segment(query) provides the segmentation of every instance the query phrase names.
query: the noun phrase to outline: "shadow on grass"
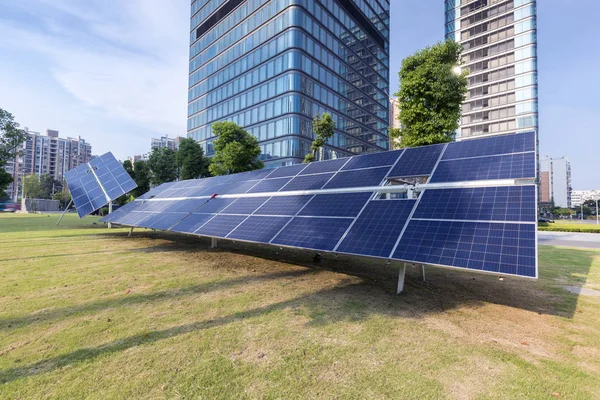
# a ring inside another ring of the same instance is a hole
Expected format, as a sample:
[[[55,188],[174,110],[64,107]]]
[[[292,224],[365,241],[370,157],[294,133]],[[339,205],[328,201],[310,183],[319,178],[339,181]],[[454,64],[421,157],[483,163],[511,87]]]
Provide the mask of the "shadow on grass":
[[[303,271],[297,271],[281,272],[256,276],[245,276],[233,279],[227,279],[175,289],[145,294],[134,294],[123,297],[113,299],[109,299],[67,307],[58,308],[39,313],[36,313],[21,317],[12,317],[0,318],[0,330],[15,329],[34,324],[45,322],[58,320],[78,315],[82,315],[114,308],[152,302],[160,301],[230,288],[238,285],[259,282],[264,282],[278,279],[295,277],[317,273],[315,270],[307,269]]]
[[[381,261],[331,255],[315,260],[312,252],[219,241],[220,250],[207,250],[209,241],[190,237],[184,238],[161,234],[160,238],[172,241],[160,241],[155,247],[135,251],[165,252],[186,250],[200,253],[208,251],[233,251],[304,265],[316,263],[318,267],[366,277],[359,284],[341,280],[336,287],[322,290],[295,298],[208,320],[143,333],[112,341],[99,346],[85,348],[27,365],[0,370],[0,384],[53,371],[64,367],[135,347],[190,333],[197,332],[285,310],[304,313],[308,318],[308,325],[323,326],[342,321],[361,321],[378,314],[401,318],[418,319],[458,307],[478,307],[491,303],[536,312],[572,318],[576,308],[578,295],[566,293],[560,295],[547,291],[557,279],[571,280],[573,275],[584,282],[597,252],[548,248],[543,250],[540,281],[509,279],[500,280],[496,277],[434,268],[427,268],[427,282],[420,281],[417,271],[408,270],[405,295],[395,295],[397,265],[389,265]],[[313,270],[267,274],[250,278],[244,277],[156,293],[102,301],[54,310],[40,315],[4,319],[1,323],[20,326],[116,307],[189,295],[204,291],[213,291],[253,281],[257,282],[307,274]]]

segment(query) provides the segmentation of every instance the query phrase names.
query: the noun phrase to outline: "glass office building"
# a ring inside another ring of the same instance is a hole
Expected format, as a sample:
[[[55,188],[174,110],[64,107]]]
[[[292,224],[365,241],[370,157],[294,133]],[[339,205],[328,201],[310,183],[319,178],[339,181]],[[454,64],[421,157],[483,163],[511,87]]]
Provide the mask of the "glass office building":
[[[457,139],[534,130],[538,129],[537,59],[536,44],[536,0],[445,0],[446,36],[461,43],[463,47],[463,68],[469,69],[467,98],[462,108],[462,117]]]
[[[188,111],[188,135],[201,143],[208,155],[213,154],[211,123],[224,120],[236,122],[259,139],[266,166],[277,166],[301,162],[309,149],[313,138],[311,120],[317,114],[328,111],[336,122],[336,132],[324,151],[325,159],[388,149],[389,99],[389,0],[194,0],[191,4],[191,18]]]

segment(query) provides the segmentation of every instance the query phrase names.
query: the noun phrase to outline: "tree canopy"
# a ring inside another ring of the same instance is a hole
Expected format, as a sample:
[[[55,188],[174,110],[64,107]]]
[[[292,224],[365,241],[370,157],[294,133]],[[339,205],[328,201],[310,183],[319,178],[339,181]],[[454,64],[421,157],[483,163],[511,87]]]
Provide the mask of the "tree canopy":
[[[400,105],[399,119],[402,125],[401,140],[401,147],[410,147],[448,142],[453,139],[453,133],[459,126],[459,121],[461,114],[461,105],[465,99],[465,95],[467,91],[467,70],[457,74],[454,69],[459,65],[462,48],[460,44],[451,40],[424,49],[404,59],[399,73],[400,85],[399,91],[394,95],[398,97]]]
[[[4,167],[9,160],[13,159],[16,155],[20,144],[26,141],[27,137],[27,133],[23,130],[19,129],[19,124],[15,122],[12,114],[0,108],[0,197],[6,196],[5,190],[8,185],[13,182],[13,177],[5,171]]]
[[[182,180],[202,178],[209,175],[208,167],[209,165],[209,161],[204,155],[203,149],[198,142],[191,138],[185,138],[180,141],[178,149],[176,153],[176,162],[179,169],[179,175]]]
[[[168,148],[154,148],[147,162],[150,172],[150,182],[154,185],[159,185],[168,182],[176,181],[178,177],[178,170],[176,160],[175,151]]]
[[[131,195],[136,198],[142,195],[150,190],[150,177],[151,173],[147,162],[142,160],[137,160],[133,165],[132,179],[137,183],[137,187],[131,191]]]
[[[264,167],[264,163],[258,159],[261,151],[257,138],[253,136],[236,124],[228,121],[223,122],[217,122],[212,125],[213,134],[217,137],[212,143],[215,154],[209,167],[210,173],[214,175],[223,175],[260,169]]]
[[[323,113],[320,117],[317,113],[312,122],[313,130],[315,137],[311,146],[311,152],[305,155],[304,163],[308,163],[314,161],[322,160],[322,147],[334,134],[335,122],[329,113]]]

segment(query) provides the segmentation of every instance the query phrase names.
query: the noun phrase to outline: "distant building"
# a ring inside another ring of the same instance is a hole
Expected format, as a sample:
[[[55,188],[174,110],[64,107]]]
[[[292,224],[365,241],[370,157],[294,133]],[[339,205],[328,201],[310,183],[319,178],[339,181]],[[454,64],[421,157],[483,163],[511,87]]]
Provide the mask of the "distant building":
[[[228,1],[192,1],[191,6],[191,20],[187,136],[198,141],[209,156],[214,155],[212,124],[218,121],[233,121],[258,138],[266,168],[302,162],[313,141],[312,120],[316,114],[330,113],[336,123],[335,134],[323,148],[323,158],[330,159],[363,153],[389,150],[389,69],[390,7],[389,0],[269,1],[234,0]]]
[[[401,126],[399,119],[399,104],[400,104],[397,98],[390,97],[390,117],[389,126],[392,128],[398,128],[398,130]]]
[[[64,138],[59,138],[59,132],[55,130],[47,130],[46,135],[24,129],[28,134],[27,141],[19,146],[19,154],[14,160],[10,160],[4,169],[13,176],[13,183],[8,187],[7,192],[10,197],[16,200],[21,194],[21,181],[23,176],[34,174],[39,175],[48,174],[57,180],[62,181],[65,173],[71,169],[88,162],[92,157],[92,146],[80,137],[74,138],[70,137]]]
[[[580,207],[584,203],[589,200],[595,200],[597,195],[597,191],[593,190],[574,190],[571,194],[571,201],[572,207]]]
[[[543,206],[554,202],[555,207],[572,208],[571,193],[571,163],[565,158],[552,158],[545,156],[539,160],[540,170],[540,200]]]
[[[147,161],[148,159],[148,154],[144,154],[140,155],[137,155],[131,156],[128,158],[131,163],[133,164],[137,161]]]
[[[177,151],[179,144],[179,143],[182,138],[183,137],[178,136],[174,138],[169,138],[168,135],[161,137],[159,139],[155,138],[152,139],[151,144],[151,149],[160,148],[168,148],[174,151]]]
[[[455,40],[463,46],[462,59],[462,68],[469,71],[467,96],[462,108],[460,128],[457,132],[457,140],[467,138],[536,130],[538,126],[536,4],[535,0],[502,1],[494,0],[485,0],[473,1],[445,0],[445,28],[446,38]]]

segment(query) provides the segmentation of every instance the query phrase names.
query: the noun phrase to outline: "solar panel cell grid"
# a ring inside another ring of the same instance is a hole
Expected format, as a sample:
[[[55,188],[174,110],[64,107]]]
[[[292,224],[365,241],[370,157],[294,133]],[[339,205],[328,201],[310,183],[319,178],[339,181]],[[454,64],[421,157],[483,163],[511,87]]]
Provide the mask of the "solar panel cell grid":
[[[291,178],[286,178],[270,179],[270,178],[261,181],[255,186],[246,192],[249,193],[272,192],[278,191],[291,180]]]
[[[335,172],[339,170],[348,161],[347,157],[342,159],[330,160],[319,162],[315,162],[309,163],[307,167],[300,172],[299,175],[303,175],[319,173],[330,172]]]
[[[535,186],[519,186],[513,187],[463,188],[454,189],[430,190],[425,191],[413,216],[414,219],[438,219],[461,220],[506,221],[536,222]]]
[[[353,220],[352,219],[332,218],[325,218],[295,217],[273,240],[271,243],[304,248],[331,251],[345,232]]]
[[[289,217],[275,217],[251,216],[239,226],[235,230],[229,234],[228,238],[234,239],[245,240],[254,242],[267,243],[280,231],[291,218]]]
[[[443,157],[444,160],[463,158],[477,157],[491,155],[525,152],[534,152],[536,145],[534,132],[519,134],[512,134],[480,139],[449,143]]]
[[[184,233],[193,233],[199,228],[216,215],[212,214],[199,214],[195,213],[189,215],[173,226],[170,230],[172,231]]]
[[[316,195],[302,210],[298,215],[315,216],[356,217],[360,211],[372,195],[371,191],[366,193],[331,194]]]
[[[251,214],[260,207],[263,203],[269,199],[268,197],[252,197],[250,198],[240,198],[232,203],[227,207],[221,211],[221,214],[245,214],[247,215]]]
[[[268,178],[289,177],[291,177],[296,175],[302,171],[306,166],[306,164],[298,164],[290,166],[280,167],[276,169],[270,174],[269,173]]]
[[[398,247],[392,258],[402,260],[429,264],[450,266],[469,269],[534,277],[536,268],[535,245],[535,224],[521,224],[474,222],[462,222],[411,220],[399,243]]]
[[[446,144],[442,144],[440,145],[436,145],[405,149],[404,153],[389,175],[391,177],[401,177],[424,176],[431,174]]]
[[[286,185],[279,190],[281,191],[309,190],[322,188],[325,183],[331,179],[334,174],[332,173],[326,173],[322,174],[301,176],[298,176],[294,178]]]
[[[239,224],[248,217],[244,216],[230,215],[216,215],[213,219],[209,220],[206,224],[199,228],[195,233],[201,235],[224,238]]]
[[[369,203],[354,224],[336,251],[338,252],[388,258],[405,225],[408,218],[415,204],[416,200],[374,200]]]
[[[382,167],[378,168],[374,168],[361,170],[343,171],[338,172],[324,187],[325,189],[367,186],[377,186],[382,182],[390,168],[391,167]]]
[[[300,196],[283,196],[273,197],[269,200],[256,211],[255,214],[268,215],[288,215],[293,216],[300,211],[313,196],[311,195],[304,195]]]
[[[402,154],[403,150],[397,150],[395,151],[383,152],[359,156],[352,157],[348,162],[341,170],[350,170],[355,169],[376,167],[385,166],[389,166],[393,165],[401,154]]]
[[[454,182],[483,180],[506,179],[535,178],[536,174],[536,168],[535,153],[524,153],[518,154],[461,159],[457,160],[441,161],[438,166],[430,182]]]

